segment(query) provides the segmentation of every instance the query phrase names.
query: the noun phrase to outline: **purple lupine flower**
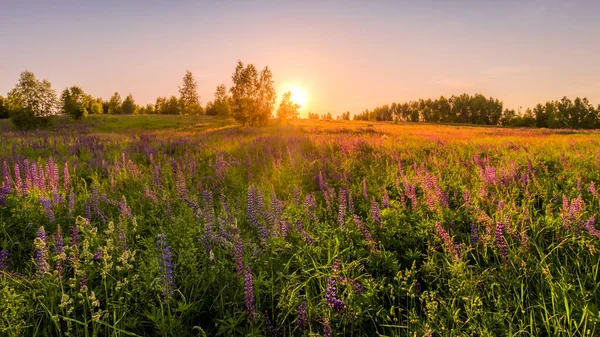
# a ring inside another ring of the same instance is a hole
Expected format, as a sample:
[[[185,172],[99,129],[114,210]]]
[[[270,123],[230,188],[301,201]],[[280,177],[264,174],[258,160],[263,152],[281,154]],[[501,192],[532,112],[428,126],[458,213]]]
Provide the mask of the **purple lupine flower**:
[[[312,237],[311,237],[309,233],[304,230],[302,224],[302,220],[300,219],[298,219],[296,223],[296,227],[298,232],[305,238],[305,240],[309,245],[313,243]]]
[[[1,187],[6,195],[12,192],[12,186],[10,171],[8,167],[8,165],[6,161],[3,162],[2,183]]]
[[[391,207],[388,193],[386,188],[384,184],[382,187],[383,191],[383,195],[382,206],[385,208],[389,208]]]
[[[329,319],[325,318],[324,323],[323,332],[323,336],[326,337],[333,337],[333,332],[330,323]]]
[[[153,175],[153,185],[157,187],[161,186],[161,169],[160,165],[156,165],[154,168]]]
[[[68,166],[68,162],[65,162],[63,172],[63,186],[65,194],[69,192],[70,188],[70,179]]]
[[[246,217],[249,219],[254,219],[255,212],[254,208],[255,200],[255,194],[254,187],[251,185],[248,190],[247,197],[247,208]]]
[[[307,307],[306,303],[303,303],[298,306],[297,315],[297,323],[298,327],[301,332],[305,330],[308,324],[307,315]]]
[[[47,260],[47,239],[45,230],[43,226],[38,229],[34,243],[34,249],[35,247],[34,256],[34,260],[37,273],[39,276],[43,276],[47,272],[49,271],[49,266]]]
[[[353,214],[354,212],[354,207],[353,198],[351,192],[348,191],[347,195],[348,199],[348,213]]]
[[[48,180],[48,185],[49,189],[59,188],[58,187],[59,178],[58,169],[53,160],[53,156],[50,156],[46,168],[46,176]]]
[[[471,244],[472,246],[476,246],[479,242],[479,230],[477,225],[474,221],[471,225],[471,233],[470,231]]]
[[[600,239],[600,230],[599,230],[595,228],[596,217],[595,215],[591,217],[583,224],[584,229],[590,233],[592,235]]]
[[[353,215],[354,221],[357,227],[361,233],[365,241],[369,247],[372,253],[376,250],[375,243],[370,233],[367,228],[357,215]]]
[[[280,221],[280,231],[281,237],[286,238],[288,231],[289,233],[290,225],[287,221]]]
[[[85,205],[85,218],[89,221],[91,221],[91,206],[89,202],[86,202]]]
[[[502,260],[502,262],[506,264],[508,261],[508,249],[506,243],[504,239],[504,224],[500,222],[496,222],[495,238],[496,244],[499,250],[500,255]]]
[[[338,215],[337,222],[338,220],[338,224],[343,230],[345,227],[345,215],[346,199],[345,190],[341,190],[340,193],[340,198],[338,210]]]
[[[366,200],[368,200],[369,199],[368,190],[366,179],[367,178],[363,178],[362,184],[363,188],[363,195]]]
[[[179,196],[183,199],[187,199],[187,190],[185,178],[181,169],[177,172],[177,176],[176,185]]]
[[[577,180],[577,190],[581,191],[582,189],[582,181],[580,177]]]
[[[460,260],[461,256],[460,251],[458,245],[455,245],[452,239],[445,229],[442,227],[439,221],[436,221],[435,227],[437,233],[443,241],[446,249],[451,255],[455,260]]]
[[[256,212],[258,212],[260,214],[264,209],[264,200],[262,192],[260,189],[256,189],[255,191],[256,197],[256,205],[257,207]]]
[[[38,170],[38,181],[40,190],[44,193],[46,192],[46,179],[45,172],[42,165],[41,164]]]
[[[29,171],[31,178],[31,182],[32,182],[31,186],[32,188],[41,189],[39,179],[37,170],[37,166],[35,162],[34,161],[31,165],[30,171]]]
[[[593,194],[596,198],[600,199],[600,195],[596,188],[595,183],[592,181],[590,184],[589,188],[588,186],[588,191]]]
[[[9,271],[8,270],[8,257],[9,253],[8,250],[1,250],[0,253],[0,273]]]
[[[381,218],[379,206],[375,199],[373,199],[371,203],[371,216],[374,223],[380,226],[381,226]]]
[[[48,218],[50,223],[54,222],[55,221],[55,217],[52,207],[51,201],[40,196],[40,202],[43,208],[44,212],[44,213]]]
[[[68,208],[68,216],[71,218],[74,211],[75,205],[75,196],[73,191],[71,191],[69,195]]]
[[[158,234],[156,242],[157,246],[156,250],[158,254],[158,262],[160,273],[161,282],[162,288],[162,294],[164,298],[169,298],[172,296],[174,288],[174,266],[172,258],[172,247],[167,245],[166,236],[163,232],[163,234]]]
[[[71,226],[69,230],[69,238],[70,238],[69,242],[69,246],[72,247],[76,247],[76,249],[79,245],[79,232],[76,225],[72,226]]]
[[[340,283],[341,283],[347,286],[351,287],[356,294],[362,293],[364,291],[364,287],[357,281],[351,278],[342,278],[344,277],[340,278]]]
[[[64,242],[61,228],[59,225],[54,236],[54,251],[56,258],[57,256],[56,269],[59,274],[59,276],[62,271],[62,256],[64,253]]]
[[[234,251],[235,259],[236,273],[239,278],[243,277],[244,272],[243,257],[243,244],[242,239],[239,237],[235,240],[234,245]]]
[[[253,277],[250,267],[246,267],[246,271],[244,279],[245,299],[245,303],[250,323],[256,323],[256,309],[254,301]]]
[[[532,163],[530,159],[528,157],[527,160],[527,168],[529,172],[529,174],[533,177],[535,177],[535,172],[534,172]]]
[[[99,247],[97,251],[93,254],[92,260],[95,262],[99,262],[102,258],[103,256],[103,252],[101,248]]]
[[[414,283],[415,287],[415,290],[417,294],[421,293],[422,291],[422,287],[421,283],[417,280],[416,279]]]
[[[470,192],[468,189],[465,189],[463,193],[463,197],[465,206],[468,207],[469,207],[471,203]]]
[[[132,219],[133,217],[131,211],[132,210],[128,207],[127,202],[125,196],[122,196],[121,202],[118,204],[120,212],[120,216],[124,217],[125,218]]]
[[[20,167],[18,163],[15,163],[14,166],[14,182],[17,195],[18,194],[21,194],[19,193],[24,192],[23,189],[23,182],[21,178]]]
[[[158,203],[157,197],[151,193],[149,188],[150,187],[146,186],[144,192],[144,196],[153,203],[156,204]]]
[[[266,336],[269,337],[275,337],[280,336],[279,330],[273,324],[267,312],[265,312],[263,316],[265,323]]]
[[[563,194],[563,200],[562,211],[561,215],[563,220],[563,225],[565,228],[570,229],[572,224],[578,224],[581,214],[583,210],[584,206],[583,200],[581,196],[578,196],[578,198],[573,199],[569,202],[568,198]]]
[[[332,275],[335,277],[337,277],[339,272],[340,267],[340,263],[339,260],[336,259],[333,264],[332,269]]]
[[[55,187],[52,191],[52,205],[56,207],[57,206],[62,203],[63,200],[59,194],[57,189]]]
[[[339,300],[337,297],[337,289],[336,284],[337,282],[335,278],[329,277],[327,280],[327,286],[325,298],[326,298],[326,303],[338,313],[342,313],[345,305],[343,301]]]

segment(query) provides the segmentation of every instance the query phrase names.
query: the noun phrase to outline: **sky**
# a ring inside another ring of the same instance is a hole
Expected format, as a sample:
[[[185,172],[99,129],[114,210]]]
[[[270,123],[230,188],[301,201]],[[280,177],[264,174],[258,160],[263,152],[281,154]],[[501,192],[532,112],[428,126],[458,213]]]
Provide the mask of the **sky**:
[[[229,87],[237,60],[254,64],[258,69],[267,66],[272,70],[278,95],[289,89],[300,88],[306,92],[307,99],[300,114],[331,112],[334,116],[349,110],[352,114],[384,104],[464,93],[479,93],[501,99],[507,108],[531,107],[538,103],[563,97],[586,96],[595,106],[600,103],[600,1],[561,1],[547,0],[497,1],[351,1],[301,0],[295,1],[154,1],[150,0],[56,1],[0,0],[0,96],[13,89],[21,71],[33,71],[37,77],[50,80],[58,93],[68,86],[78,85],[91,95],[108,99],[116,90],[123,97],[131,93],[138,104],[154,103],[156,97],[176,95],[186,70],[190,70],[197,80],[202,103],[212,100],[216,86],[223,83]]]

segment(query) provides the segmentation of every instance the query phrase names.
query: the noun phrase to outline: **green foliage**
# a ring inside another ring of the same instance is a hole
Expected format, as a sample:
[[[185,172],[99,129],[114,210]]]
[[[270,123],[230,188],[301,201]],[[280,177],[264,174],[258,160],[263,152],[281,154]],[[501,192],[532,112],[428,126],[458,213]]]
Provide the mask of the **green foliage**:
[[[487,99],[481,94],[470,95],[465,93],[448,99],[443,96],[436,100],[424,99],[402,103],[394,103],[363,112],[354,116],[354,120],[401,121],[439,123],[462,123],[486,125],[496,125],[525,127],[592,129],[600,126],[600,109],[595,109],[586,98],[577,98],[573,101],[564,96],[560,101],[552,101],[537,105],[533,109],[526,109],[524,113],[518,113],[513,110],[503,109],[503,103],[497,99],[491,97]]]
[[[0,119],[7,118],[9,118],[9,113],[8,104],[5,98],[0,95]]]
[[[120,94],[116,91],[113,95],[105,105],[106,105],[106,109],[105,113],[110,114],[122,114],[122,107],[123,103]]]
[[[300,105],[296,104],[291,101],[291,91],[287,91],[283,96],[280,103],[279,107],[277,111],[277,116],[280,120],[285,121],[289,119],[295,119],[299,117],[299,113]]]
[[[231,97],[231,106],[232,114],[235,120],[244,126],[248,124],[249,126],[264,124],[272,117],[272,113],[276,98],[272,74],[267,66],[259,73],[253,64],[248,64],[245,68],[241,61],[238,61],[234,74],[232,75],[233,85],[230,89]]]
[[[89,103],[89,113],[92,114],[99,115],[104,113],[103,109],[102,100],[100,99],[92,99]]]
[[[184,76],[183,81],[183,85],[179,89],[180,95],[181,113],[186,114],[195,115],[203,113],[202,108],[200,104],[199,97],[197,90],[198,86],[196,81],[194,78],[192,73],[188,70]]]
[[[179,115],[183,113],[183,108],[180,100],[176,96],[172,96],[168,99],[165,97],[158,97],[156,101],[155,108],[155,112],[159,114],[174,115]]]
[[[53,120],[52,116],[46,116],[44,117],[38,116],[32,111],[28,109],[21,108],[11,110],[11,121],[17,129],[26,130],[30,130],[47,127],[51,125]]]
[[[227,116],[231,115],[231,111],[230,98],[227,92],[226,86],[223,83],[216,88],[214,96],[214,101],[208,102],[206,109],[206,115],[212,115]]]
[[[87,117],[88,113],[87,107],[91,105],[91,97],[85,94],[81,88],[76,86],[74,86],[64,90],[61,95],[60,101],[61,103],[61,109],[63,113],[75,119],[79,119]]]
[[[139,107],[136,105],[134,100],[131,94],[129,94],[124,101],[123,101],[121,110],[123,114],[129,114],[129,115],[138,113]]]
[[[50,120],[50,117],[56,114],[57,102],[56,93],[51,87],[50,81],[45,80],[39,81],[33,73],[26,71],[21,74],[19,81],[13,90],[9,91],[6,102],[11,119],[16,127],[22,129],[29,129],[47,126]]]

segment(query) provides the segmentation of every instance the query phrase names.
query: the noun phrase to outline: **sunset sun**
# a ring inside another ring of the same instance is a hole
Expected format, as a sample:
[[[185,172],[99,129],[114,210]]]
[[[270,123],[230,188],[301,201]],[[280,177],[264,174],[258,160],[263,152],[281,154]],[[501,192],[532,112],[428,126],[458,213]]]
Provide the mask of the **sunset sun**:
[[[306,92],[303,88],[297,87],[293,87],[295,88],[290,88],[289,90],[291,93],[291,98],[292,102],[293,102],[301,106],[301,107],[305,107],[307,102],[307,96]]]

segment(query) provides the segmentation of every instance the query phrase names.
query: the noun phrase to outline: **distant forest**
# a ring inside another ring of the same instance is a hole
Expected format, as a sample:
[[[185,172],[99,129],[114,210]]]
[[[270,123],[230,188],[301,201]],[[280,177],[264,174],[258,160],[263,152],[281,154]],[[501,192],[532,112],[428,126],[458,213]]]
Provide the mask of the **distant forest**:
[[[503,109],[503,102],[493,97],[486,98],[483,94],[470,95],[466,93],[448,98],[442,96],[437,99],[422,99],[401,103],[394,103],[377,107],[371,110],[366,110],[354,116],[354,120],[442,123],[461,123],[486,125],[518,126],[552,128],[562,128],[591,129],[600,127],[600,104],[596,109],[587,99],[578,97],[573,100],[566,97],[561,99],[536,105],[533,109],[528,108],[523,112],[510,109]]]
[[[38,80],[32,72],[23,72],[16,86],[5,98],[0,95],[0,118],[10,118],[18,128],[35,128],[47,125],[52,116],[63,113],[76,119],[84,118],[89,114],[143,114],[196,115],[200,114],[230,116],[243,125],[258,125],[267,123],[274,115],[281,120],[298,118],[300,106],[291,101],[289,92],[285,93],[279,107],[275,107],[276,95],[272,73],[267,66],[260,72],[254,65],[238,62],[232,77],[233,85],[228,90],[224,84],[217,86],[213,100],[202,106],[199,99],[198,86],[191,72],[187,71],[179,88],[180,96],[158,97],[155,103],[139,107],[130,93],[124,100],[117,91],[107,100],[91,96],[77,86],[65,88],[59,98],[48,80]],[[353,120],[408,122],[446,123],[532,127],[587,129],[600,128],[600,104],[596,109],[585,97],[572,100],[567,97],[537,105],[532,109],[528,108],[523,112],[503,108],[503,102],[493,97],[488,98],[481,94],[472,95],[464,93],[450,98],[426,99],[385,105],[354,115]],[[308,112],[308,119],[333,120],[331,112],[323,114]],[[346,111],[335,118],[339,120],[351,120],[350,112]]]

